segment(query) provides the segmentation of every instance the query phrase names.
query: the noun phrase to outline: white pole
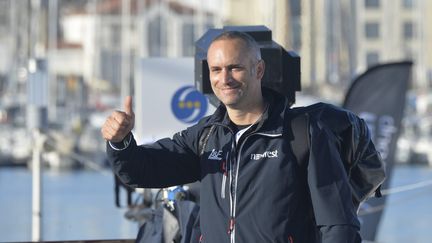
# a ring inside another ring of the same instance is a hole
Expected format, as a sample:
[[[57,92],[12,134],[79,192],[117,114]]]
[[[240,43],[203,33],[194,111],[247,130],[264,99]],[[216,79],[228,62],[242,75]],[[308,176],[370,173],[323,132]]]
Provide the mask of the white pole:
[[[34,147],[33,145],[32,166],[32,241],[42,241],[42,209],[41,205],[42,201],[42,179],[41,156],[41,151],[43,143],[42,139],[43,139],[38,129],[33,129],[33,141]]]
[[[18,23],[17,13],[16,8],[17,10],[17,5],[16,1],[10,1],[10,31],[12,35],[13,40],[17,40],[19,36],[18,33],[17,23]],[[15,73],[18,69],[18,64],[20,60],[18,53],[18,46],[17,41],[11,41],[11,46],[12,54],[11,56],[12,60],[11,64],[12,62],[11,68]],[[14,88],[17,87],[16,74],[14,74],[12,80],[14,81],[9,80],[8,83],[8,91],[12,93],[17,93],[18,91]]]
[[[130,16],[131,4],[130,0],[124,0],[122,1],[121,34],[121,97],[120,106],[126,96],[131,95],[130,78],[130,41],[129,43],[130,37]]]
[[[57,117],[57,107],[56,103],[57,97],[57,75],[54,69],[53,65],[56,61],[57,57],[57,31],[58,11],[58,7],[57,0],[51,0],[47,3],[49,4],[48,13],[49,11],[48,34],[48,78],[49,91],[48,110],[48,116],[50,121],[56,121]]]
[[[31,77],[28,81],[28,85],[27,87],[29,96],[27,101],[29,110],[34,112],[26,113],[34,116],[32,117],[27,117],[28,126],[36,126],[31,130],[33,133],[32,176],[32,241],[42,241],[42,175],[41,154],[44,139],[39,129],[45,126],[44,112],[40,105],[44,105],[47,93],[43,85],[36,85],[35,81],[42,84],[47,81],[43,79],[43,72],[46,72],[46,68],[42,69],[37,62],[37,58],[42,56],[43,52],[43,46],[40,41],[39,35],[40,27],[39,23],[40,19],[41,4],[41,0],[31,0],[30,21],[32,26],[29,39],[30,43],[30,48],[29,73]]]

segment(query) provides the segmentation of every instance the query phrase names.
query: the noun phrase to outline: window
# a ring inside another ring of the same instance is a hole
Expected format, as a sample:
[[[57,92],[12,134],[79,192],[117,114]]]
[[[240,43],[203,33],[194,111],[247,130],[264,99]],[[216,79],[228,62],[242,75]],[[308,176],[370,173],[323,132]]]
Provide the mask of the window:
[[[379,62],[379,56],[378,52],[374,51],[371,51],[366,54],[366,58],[367,66],[369,67],[375,65]]]
[[[151,56],[165,56],[166,54],[167,45],[167,41],[165,37],[162,33],[162,31],[165,31],[165,24],[166,26],[165,20],[160,16],[158,16],[154,19],[150,20],[148,31],[149,54]]]
[[[116,84],[118,85],[120,84],[121,76],[121,54],[119,50],[113,50],[110,48],[103,48],[100,52],[100,57],[101,63],[99,69],[100,75],[103,80],[109,80],[112,84]]]
[[[1,11],[0,12],[0,28],[4,28],[8,26],[10,21],[9,15],[10,17],[10,12],[7,10],[12,8],[10,1],[0,1],[0,7]]]
[[[292,32],[293,34],[291,35],[292,41],[292,46],[295,51],[299,51],[301,48],[301,33],[302,29],[301,22],[301,18],[299,17],[293,17],[291,18],[292,22]]]
[[[182,37],[182,52],[183,56],[192,56],[194,55],[195,39],[194,35],[195,33],[195,29],[193,24],[189,23],[185,23],[183,26]]]
[[[414,5],[414,0],[403,0],[403,7],[406,9],[413,9]]]
[[[365,28],[365,34],[367,38],[378,38],[379,36],[379,24],[377,23],[366,23]]]
[[[379,0],[365,0],[365,7],[368,8],[379,8]]]
[[[122,40],[121,37],[122,33],[122,29],[120,25],[118,24],[112,24],[110,27],[112,28],[108,30],[110,38],[109,39],[108,48],[115,48],[120,49]]]
[[[409,40],[413,38],[414,36],[414,24],[411,22],[405,22],[403,25],[403,36],[405,40]]]
[[[432,69],[429,69],[427,73],[428,79],[430,83],[430,86],[432,86]]]

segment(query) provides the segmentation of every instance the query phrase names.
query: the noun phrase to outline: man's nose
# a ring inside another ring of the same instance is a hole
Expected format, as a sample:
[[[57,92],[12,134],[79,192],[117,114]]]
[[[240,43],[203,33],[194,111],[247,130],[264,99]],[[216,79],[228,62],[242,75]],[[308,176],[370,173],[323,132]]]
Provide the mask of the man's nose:
[[[231,70],[223,69],[221,73],[221,81],[226,84],[228,84],[232,82],[233,81],[231,72],[229,71]]]

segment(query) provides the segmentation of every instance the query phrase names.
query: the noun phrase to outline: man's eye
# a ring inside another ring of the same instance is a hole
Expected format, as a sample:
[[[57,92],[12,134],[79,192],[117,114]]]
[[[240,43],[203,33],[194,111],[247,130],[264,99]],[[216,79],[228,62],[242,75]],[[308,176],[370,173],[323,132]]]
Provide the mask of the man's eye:
[[[231,70],[234,71],[240,71],[244,69],[241,67],[232,67]]]

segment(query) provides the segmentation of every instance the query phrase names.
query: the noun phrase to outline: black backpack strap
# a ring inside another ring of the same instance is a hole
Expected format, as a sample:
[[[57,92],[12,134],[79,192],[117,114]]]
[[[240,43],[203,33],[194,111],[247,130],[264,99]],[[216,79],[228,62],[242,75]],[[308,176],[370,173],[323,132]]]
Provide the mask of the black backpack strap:
[[[199,139],[199,144],[198,142],[199,149],[198,147],[199,155],[201,156],[203,155],[205,148],[207,144],[209,138],[214,129],[215,129],[216,125],[211,125],[213,126],[209,127],[204,128],[204,129]]]
[[[291,121],[291,127],[294,138],[291,142],[292,149],[295,156],[300,167],[305,164],[306,164],[309,157],[310,142],[309,139],[309,115],[306,113],[301,113],[294,117]]]

